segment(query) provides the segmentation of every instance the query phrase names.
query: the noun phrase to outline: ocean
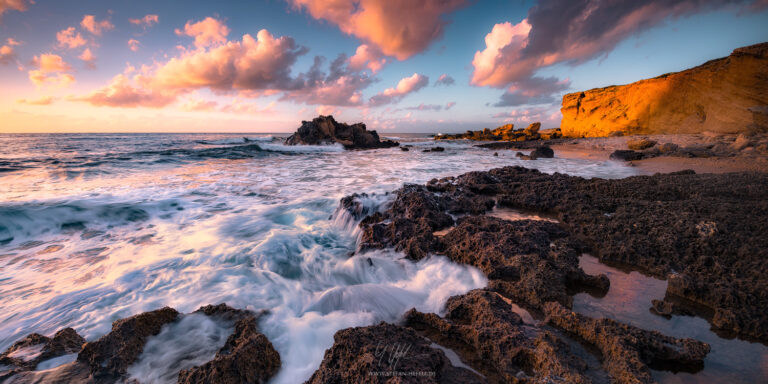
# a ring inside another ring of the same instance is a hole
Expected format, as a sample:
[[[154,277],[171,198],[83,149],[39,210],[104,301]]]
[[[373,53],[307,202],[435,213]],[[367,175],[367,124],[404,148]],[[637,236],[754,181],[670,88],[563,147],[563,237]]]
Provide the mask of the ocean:
[[[425,134],[382,134],[413,147],[407,152],[397,148],[345,152],[340,146],[283,146],[284,134],[21,134],[0,136],[0,347],[1,351],[31,331],[47,335],[69,325],[90,341],[109,332],[111,321],[166,306],[188,313],[203,305],[222,303],[235,307],[267,312],[260,321],[261,329],[279,351],[283,365],[274,383],[304,382],[321,363],[324,351],[333,344],[333,334],[340,329],[395,320],[410,308],[439,313],[448,297],[487,285],[482,272],[436,255],[414,263],[393,250],[369,251],[362,257],[353,257],[358,241],[357,221],[338,210],[340,198],[353,193],[369,193],[366,203],[373,209],[387,206],[391,192],[405,183],[425,183],[430,179],[511,165],[523,165],[549,173],[558,172],[587,177],[616,178],[637,175],[637,169],[613,162],[557,158],[523,162],[511,152],[481,149],[468,142],[434,142]],[[210,360],[231,331],[205,317],[192,315],[162,331],[128,373],[143,382],[175,382],[177,371]],[[445,152],[421,152],[435,144],[446,148]]]

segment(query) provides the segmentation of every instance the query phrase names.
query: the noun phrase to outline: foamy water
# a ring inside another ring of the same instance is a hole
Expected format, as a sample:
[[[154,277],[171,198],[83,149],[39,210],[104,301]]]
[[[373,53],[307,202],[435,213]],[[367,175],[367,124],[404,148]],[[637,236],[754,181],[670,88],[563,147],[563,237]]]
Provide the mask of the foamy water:
[[[111,321],[168,305],[187,313],[203,305],[225,302],[233,307],[269,311],[259,325],[281,355],[283,367],[273,383],[292,383],[305,381],[318,366],[337,329],[395,320],[410,308],[439,313],[448,297],[487,285],[485,277],[475,268],[455,264],[443,257],[431,257],[414,264],[392,250],[371,252],[359,257],[348,256],[356,250],[356,221],[337,212],[339,198],[355,192],[377,193],[367,203],[375,208],[391,197],[384,195],[406,183],[424,183],[433,178],[510,165],[523,165],[547,172],[561,172],[589,177],[613,178],[634,175],[637,170],[616,163],[566,159],[518,160],[512,151],[500,151],[500,156],[466,143],[440,143],[447,151],[423,153],[421,149],[435,145],[427,138],[409,137],[410,152],[395,148],[366,151],[344,151],[339,147],[285,147],[277,135],[155,135],[0,135],[0,351],[32,331],[49,335],[69,325],[91,341],[109,332]],[[191,347],[185,343],[192,337],[210,341],[211,347],[223,344],[230,327],[199,316],[188,316],[156,336],[129,373],[142,382],[171,382],[179,370],[212,358],[216,348]],[[171,370],[154,369],[159,362]]]

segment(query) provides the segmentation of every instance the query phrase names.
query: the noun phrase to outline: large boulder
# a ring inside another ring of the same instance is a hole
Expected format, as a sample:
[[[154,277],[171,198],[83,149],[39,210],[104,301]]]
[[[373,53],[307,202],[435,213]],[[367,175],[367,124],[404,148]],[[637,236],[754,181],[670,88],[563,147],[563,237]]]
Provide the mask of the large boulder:
[[[565,137],[603,137],[619,132],[624,134],[679,133],[693,133],[710,132],[731,133],[768,130],[768,42],[755,45],[736,49],[727,57],[710,61],[699,66],[680,72],[667,74],[625,85],[613,86],[568,94],[563,97],[561,129]]]
[[[302,121],[302,124],[295,133],[286,139],[285,145],[324,145],[337,143],[341,144],[347,149],[362,149],[385,148],[394,147],[400,144],[390,140],[381,141],[376,131],[368,131],[364,123],[349,124],[336,122],[332,115],[315,117],[312,121]]]

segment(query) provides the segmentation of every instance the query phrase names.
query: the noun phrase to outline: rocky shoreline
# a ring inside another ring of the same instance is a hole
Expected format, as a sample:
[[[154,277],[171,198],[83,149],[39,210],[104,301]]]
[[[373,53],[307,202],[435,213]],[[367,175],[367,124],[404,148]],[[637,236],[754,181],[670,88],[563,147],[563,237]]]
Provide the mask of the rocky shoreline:
[[[450,298],[443,314],[408,311],[398,323],[341,329],[309,383],[378,382],[495,383],[509,382],[652,383],[651,368],[670,366],[694,372],[700,369],[711,346],[698,340],[676,338],[609,319],[595,319],[572,311],[573,295],[578,292],[606,293],[611,287],[606,275],[588,275],[579,266],[579,256],[589,251],[603,262],[624,265],[669,280],[666,295],[646,304],[657,314],[697,313],[721,333],[768,342],[768,284],[763,277],[768,271],[768,220],[768,173],[695,174],[691,171],[614,180],[586,179],[559,174],[550,175],[520,167],[507,167],[429,181],[425,186],[408,184],[393,193],[392,204],[372,213],[362,202],[363,194],[342,198],[339,210],[360,221],[361,239],[356,257],[364,257],[367,250],[393,247],[414,261],[436,254],[479,268],[489,279],[488,287]],[[111,333],[89,343],[68,327],[50,338],[32,333],[0,354],[0,380],[16,383],[81,381],[99,383],[127,380],[127,368],[137,361],[148,339],[184,316],[168,307],[114,322]],[[196,312],[232,326],[233,332],[210,362],[179,372],[178,383],[266,383],[280,369],[280,355],[258,328],[259,314],[222,305],[202,307]],[[557,220],[505,220],[488,214],[495,206],[531,211]],[[77,354],[73,361],[40,373],[33,370],[44,360]],[[533,318],[522,316],[517,306],[524,308]]]

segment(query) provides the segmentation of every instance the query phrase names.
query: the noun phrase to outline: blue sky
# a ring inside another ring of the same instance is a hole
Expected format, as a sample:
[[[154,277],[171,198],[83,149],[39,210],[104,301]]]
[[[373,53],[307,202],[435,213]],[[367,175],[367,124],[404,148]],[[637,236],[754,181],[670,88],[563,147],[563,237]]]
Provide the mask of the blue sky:
[[[328,0],[284,0],[225,2],[191,1],[56,1],[0,0],[0,79],[3,89],[0,99],[0,132],[75,131],[145,131],[270,132],[295,130],[300,120],[331,113],[342,121],[362,121],[375,129],[393,132],[453,132],[512,123],[524,125],[541,120],[547,128],[559,126],[559,102],[564,93],[629,82],[695,66],[713,58],[725,56],[737,47],[768,41],[768,10],[763,2],[682,1],[600,2],[585,0],[510,1],[428,0],[420,3],[402,0],[343,0],[339,9],[328,8]],[[158,22],[147,25],[128,21],[156,14]],[[317,55],[326,59],[316,72],[309,71]],[[343,54],[338,63],[341,72],[334,76],[329,64]],[[56,36],[69,28],[72,39],[67,42]],[[441,75],[454,80],[452,84],[435,85]],[[92,14],[95,28],[83,20]],[[254,39],[250,45],[242,38],[246,33]]]

